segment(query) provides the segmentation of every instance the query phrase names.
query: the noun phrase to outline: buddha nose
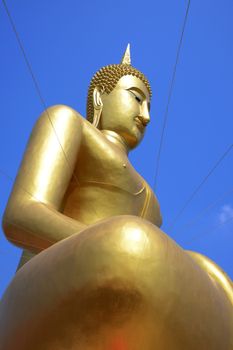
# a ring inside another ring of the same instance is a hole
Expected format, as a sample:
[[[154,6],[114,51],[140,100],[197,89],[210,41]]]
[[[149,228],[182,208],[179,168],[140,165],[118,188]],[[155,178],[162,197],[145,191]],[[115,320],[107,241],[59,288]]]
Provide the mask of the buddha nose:
[[[141,116],[140,114],[140,119],[144,126],[146,126],[150,121],[150,115],[147,102],[145,101],[146,102],[142,105]]]

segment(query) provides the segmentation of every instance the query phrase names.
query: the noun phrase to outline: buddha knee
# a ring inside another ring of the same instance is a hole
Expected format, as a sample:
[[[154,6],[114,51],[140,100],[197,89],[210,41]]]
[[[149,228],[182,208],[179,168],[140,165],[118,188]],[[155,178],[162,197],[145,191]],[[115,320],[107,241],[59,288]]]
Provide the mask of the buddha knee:
[[[111,249],[117,249],[126,251],[137,254],[142,254],[142,252],[146,253],[146,249],[150,247],[149,246],[156,250],[156,246],[160,250],[167,246],[167,240],[173,241],[157,227],[151,223],[143,219],[136,216],[128,216],[120,216],[114,217],[107,221],[101,224],[101,228],[103,240],[104,239],[106,243],[107,241],[111,242]],[[99,235],[97,239],[102,239]]]
[[[114,217],[102,221],[98,224],[87,230],[93,232],[102,231],[103,235],[108,235],[112,236],[117,235],[118,239],[122,235],[127,235],[129,239],[131,236],[133,240],[137,238],[138,239],[144,239],[157,236],[163,236],[164,234],[158,227],[147,221],[139,217],[130,215],[123,215]]]
[[[102,221],[98,224],[88,228],[82,239],[82,255],[89,266],[92,265],[94,269],[98,267],[102,271],[118,271],[117,274],[121,275],[125,272],[130,270],[133,274],[137,266],[141,266],[142,260],[147,260],[147,263],[153,262],[155,258],[163,258],[166,253],[169,238],[158,228],[152,224],[140,218],[133,216],[118,216],[105,221]]]

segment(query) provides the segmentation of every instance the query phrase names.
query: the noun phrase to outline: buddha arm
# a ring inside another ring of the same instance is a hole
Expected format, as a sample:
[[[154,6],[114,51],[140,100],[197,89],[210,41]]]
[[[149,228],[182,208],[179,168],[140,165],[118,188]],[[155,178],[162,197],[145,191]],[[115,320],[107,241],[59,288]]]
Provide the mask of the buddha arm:
[[[84,225],[62,214],[61,212],[62,201],[73,173],[80,145],[82,132],[82,123],[78,113],[66,106],[56,106],[50,108],[42,114],[35,126],[32,133],[17,177],[3,218],[3,228],[7,237],[12,243],[35,252],[39,252],[52,244],[84,229]]]

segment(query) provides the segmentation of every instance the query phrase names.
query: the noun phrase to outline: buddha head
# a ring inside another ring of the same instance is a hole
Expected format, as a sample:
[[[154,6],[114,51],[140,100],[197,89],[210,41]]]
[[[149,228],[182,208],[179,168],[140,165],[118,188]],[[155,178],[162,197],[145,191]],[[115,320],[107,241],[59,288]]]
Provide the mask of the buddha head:
[[[133,148],[140,142],[144,135],[145,129],[150,120],[149,110],[150,106],[151,89],[148,81],[144,74],[139,71],[135,68],[131,66],[129,44],[120,64],[109,65],[102,68],[94,75],[91,81],[88,93],[87,106],[87,118],[93,125],[101,130],[105,130],[114,131],[123,138],[129,149]]]

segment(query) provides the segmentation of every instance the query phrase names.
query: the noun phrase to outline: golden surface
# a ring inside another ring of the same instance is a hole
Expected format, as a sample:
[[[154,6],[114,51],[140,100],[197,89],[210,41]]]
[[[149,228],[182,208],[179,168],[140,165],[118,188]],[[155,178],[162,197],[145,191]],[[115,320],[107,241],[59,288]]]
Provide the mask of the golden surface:
[[[101,87],[95,86],[93,90],[93,125],[85,120],[75,110],[62,105],[49,108],[39,119],[33,130],[4,216],[3,225],[7,237],[12,243],[38,254],[20,268],[5,294],[0,305],[0,350],[63,350],[67,349],[88,350],[170,350],[194,349],[213,350],[231,350],[233,346],[232,286],[230,281],[214,263],[200,254],[185,251],[159,229],[161,218],[158,201],[150,187],[131,165],[127,156],[129,151],[138,145],[150,120],[149,109],[150,95],[147,87],[139,77],[132,75],[123,75],[109,94]],[[129,47],[121,64],[130,64]]]
[[[130,48],[130,44],[128,44],[126,50],[124,54],[121,62],[122,64],[131,65],[131,61]]]

